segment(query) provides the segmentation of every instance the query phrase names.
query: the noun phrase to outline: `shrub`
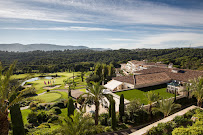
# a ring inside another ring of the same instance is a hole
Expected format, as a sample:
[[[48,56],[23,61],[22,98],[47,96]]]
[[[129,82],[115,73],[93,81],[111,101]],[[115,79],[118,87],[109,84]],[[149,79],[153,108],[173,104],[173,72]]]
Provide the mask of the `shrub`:
[[[176,116],[173,120],[177,125],[178,126],[183,126],[192,125],[192,120],[190,119],[185,118],[182,116]]]
[[[54,114],[61,114],[61,109],[58,107],[53,107],[52,109]]]
[[[114,130],[109,126],[108,126],[104,128],[104,131],[107,132],[112,132]]]
[[[34,126],[38,126],[39,124],[38,125],[37,113],[36,112],[32,112],[30,113],[29,113],[27,118],[28,122],[34,125]]]
[[[99,120],[100,120],[100,124],[106,126],[109,124],[107,123],[108,117],[108,113],[102,113],[101,115],[100,113]]]
[[[48,114],[44,111],[43,111],[39,113],[38,112],[37,118],[39,123],[47,122],[48,118]]]
[[[148,135],[162,135],[162,134],[166,135],[167,134],[171,134],[171,133],[176,126],[176,124],[175,123],[170,121],[171,122],[163,123],[159,123],[157,127],[154,127],[149,130],[147,134]]]
[[[56,115],[51,115],[48,121],[46,122],[51,123],[55,121],[59,120],[59,117]]]
[[[44,110],[45,109],[45,105],[38,105],[37,108],[37,110]]]
[[[58,101],[60,102],[56,102],[52,107],[53,107],[66,108],[65,104],[64,106],[64,101]]]
[[[190,110],[186,113],[184,115],[185,118],[190,119],[195,113],[195,109],[191,110]]]

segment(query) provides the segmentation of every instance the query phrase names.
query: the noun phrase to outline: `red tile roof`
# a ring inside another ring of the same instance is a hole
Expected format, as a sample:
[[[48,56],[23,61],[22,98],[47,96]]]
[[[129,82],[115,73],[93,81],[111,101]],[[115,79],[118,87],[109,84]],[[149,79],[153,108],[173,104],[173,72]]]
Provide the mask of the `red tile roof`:
[[[203,71],[190,70],[186,69],[179,69],[175,68],[171,69],[172,68],[167,68],[151,67],[153,68],[145,69],[140,71],[136,71],[135,73],[148,74],[152,74],[156,73],[165,72],[171,79],[185,82],[189,82],[187,81],[191,79],[198,78],[199,76],[203,76]],[[178,72],[179,73],[175,73],[171,71],[173,70],[177,70]]]
[[[151,84],[155,84],[163,82],[168,82],[172,79],[165,73],[164,72],[160,73],[148,74],[140,75],[136,75],[136,85],[142,85]],[[123,82],[130,83],[128,84],[133,84],[134,86],[134,80],[132,75],[130,76],[123,76],[115,77],[112,79],[117,80]]]

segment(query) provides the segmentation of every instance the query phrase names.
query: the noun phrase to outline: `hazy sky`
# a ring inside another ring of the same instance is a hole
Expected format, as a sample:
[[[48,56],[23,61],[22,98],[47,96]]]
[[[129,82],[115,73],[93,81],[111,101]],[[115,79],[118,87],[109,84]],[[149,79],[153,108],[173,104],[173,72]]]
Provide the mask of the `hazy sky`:
[[[203,0],[0,0],[0,43],[20,43],[24,44],[41,43],[48,43],[62,45],[82,45],[90,47],[96,47],[117,49],[122,48],[169,48],[174,47],[203,46]]]

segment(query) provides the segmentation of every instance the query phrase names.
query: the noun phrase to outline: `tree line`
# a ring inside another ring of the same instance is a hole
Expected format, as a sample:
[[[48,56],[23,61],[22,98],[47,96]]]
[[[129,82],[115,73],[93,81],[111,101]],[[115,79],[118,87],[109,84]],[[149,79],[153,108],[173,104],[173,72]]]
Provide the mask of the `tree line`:
[[[90,70],[90,67],[93,67],[95,63],[113,64],[116,68],[120,66],[119,63],[125,63],[129,60],[142,60],[146,59],[149,61],[156,62],[161,61],[166,64],[172,63],[179,68],[195,69],[203,70],[203,49],[185,48],[175,48],[173,49],[138,49],[130,50],[126,49],[112,50],[105,51],[83,50],[75,50],[53,51],[41,51],[19,52],[12,52],[0,51],[0,60],[5,68],[3,71],[6,70],[13,61],[17,60],[18,64],[16,66],[16,71],[19,71],[23,73],[30,72],[42,72],[47,73],[45,72],[70,71],[72,70],[77,71],[86,70]]]

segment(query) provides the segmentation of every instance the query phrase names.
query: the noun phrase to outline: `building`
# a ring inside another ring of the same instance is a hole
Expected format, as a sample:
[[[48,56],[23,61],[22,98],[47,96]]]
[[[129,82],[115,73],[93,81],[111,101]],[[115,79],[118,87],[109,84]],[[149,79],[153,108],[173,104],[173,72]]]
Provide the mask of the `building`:
[[[185,69],[169,68],[151,67],[151,68],[138,71],[134,72],[134,75],[122,76],[115,77],[105,85],[104,86],[108,89],[112,90],[113,91],[118,91],[128,89],[140,88],[152,86],[166,83],[168,84],[167,89],[167,91],[173,93],[176,91],[178,95],[179,94],[183,94],[184,87],[184,83],[188,82],[188,80],[192,79],[200,77],[198,76],[203,76],[203,71],[198,71]],[[112,88],[108,87],[112,85],[113,86]],[[115,82],[116,80],[116,84]]]
[[[137,71],[144,70],[142,69],[147,69],[153,67],[163,67],[167,68],[167,65],[166,64],[162,64],[161,62],[154,63],[156,62],[149,62],[146,60],[140,61],[134,60],[130,60],[132,61],[128,61],[127,64],[120,64],[121,66],[121,70],[123,70],[125,74],[131,74]]]

